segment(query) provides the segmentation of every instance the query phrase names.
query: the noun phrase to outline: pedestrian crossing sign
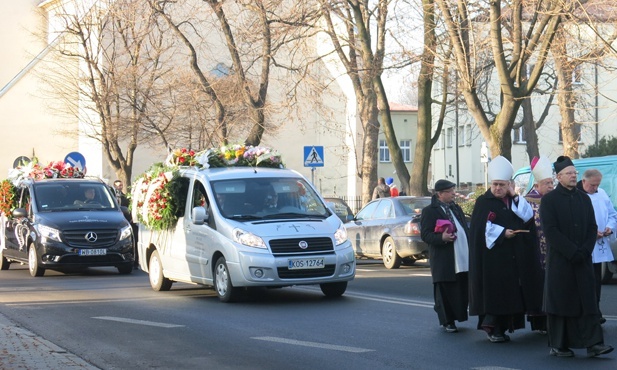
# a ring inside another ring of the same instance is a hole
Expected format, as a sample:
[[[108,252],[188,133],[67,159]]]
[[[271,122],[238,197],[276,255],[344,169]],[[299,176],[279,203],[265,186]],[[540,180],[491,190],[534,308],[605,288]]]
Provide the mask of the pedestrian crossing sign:
[[[324,157],[323,146],[304,146],[304,167],[324,167]]]

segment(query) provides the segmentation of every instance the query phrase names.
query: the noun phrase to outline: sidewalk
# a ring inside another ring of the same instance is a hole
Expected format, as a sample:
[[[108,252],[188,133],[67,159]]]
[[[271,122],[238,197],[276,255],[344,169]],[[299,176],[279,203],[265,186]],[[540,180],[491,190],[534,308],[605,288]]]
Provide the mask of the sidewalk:
[[[35,370],[52,369],[83,369],[94,370],[99,368],[92,365],[52,343],[37,336],[33,333],[18,326],[0,313],[0,369],[6,370],[19,369]]]

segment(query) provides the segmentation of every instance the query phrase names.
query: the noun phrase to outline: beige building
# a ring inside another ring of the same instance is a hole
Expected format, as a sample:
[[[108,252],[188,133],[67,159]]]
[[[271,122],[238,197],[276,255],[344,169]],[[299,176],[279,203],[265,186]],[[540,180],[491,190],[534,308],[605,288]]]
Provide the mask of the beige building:
[[[59,102],[50,98],[42,87],[47,72],[46,64],[50,48],[63,28],[59,23],[54,23],[54,13],[59,0],[26,0],[17,2],[0,2],[0,35],[3,47],[0,51],[0,62],[3,67],[0,71],[0,126],[4,133],[1,140],[0,153],[0,171],[8,171],[18,156],[36,157],[42,162],[64,160],[68,153],[79,152],[85,157],[88,174],[111,180],[115,179],[115,174],[106,162],[100,143],[84,134],[88,129],[84,123],[84,119],[59,113],[63,110]],[[321,67],[325,79],[334,81],[327,90],[320,93],[321,103],[328,111],[309,111],[302,114],[302,124],[289,123],[263,137],[262,144],[277,149],[282,155],[287,167],[298,171],[311,180],[323,194],[354,197],[359,195],[361,184],[357,174],[357,144],[362,142],[362,129],[355,113],[355,96],[348,78],[341,71],[336,59],[326,60]],[[392,117],[398,139],[402,146],[405,162],[411,166],[415,144],[417,117],[417,108],[392,104]],[[163,160],[167,154],[165,150],[153,150],[142,144],[137,151],[133,172],[134,177],[140,174],[153,162]],[[387,148],[384,135],[380,132],[379,176],[396,178]],[[323,167],[305,167],[305,149],[307,147],[323,147]],[[328,53],[328,43],[317,39],[315,43],[319,53]],[[270,87],[272,100],[280,94],[275,85]],[[76,97],[75,105],[87,104]],[[75,65],[67,68],[80,68]]]

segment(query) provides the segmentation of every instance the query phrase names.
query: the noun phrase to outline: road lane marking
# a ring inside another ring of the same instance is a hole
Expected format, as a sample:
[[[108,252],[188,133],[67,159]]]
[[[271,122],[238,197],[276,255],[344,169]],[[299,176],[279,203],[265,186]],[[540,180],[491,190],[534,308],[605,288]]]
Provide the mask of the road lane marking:
[[[91,318],[96,319],[114,321],[142,325],[169,328],[184,327],[184,325],[169,324],[149,321],[140,320],[117,317],[113,317],[103,316],[101,317],[93,317]]]
[[[357,353],[371,352],[376,350],[345,346],[327,344],[315,342],[302,341],[290,339],[275,337],[252,337],[251,339],[294,345],[309,347],[319,348],[338,351]]]
[[[371,295],[353,292],[346,291],[343,297],[348,297],[367,300],[388,303],[411,306],[427,308],[434,308],[434,302],[430,301],[425,301],[413,300],[402,298],[380,296],[378,295]],[[317,291],[320,289],[312,286],[295,286],[293,289]]]

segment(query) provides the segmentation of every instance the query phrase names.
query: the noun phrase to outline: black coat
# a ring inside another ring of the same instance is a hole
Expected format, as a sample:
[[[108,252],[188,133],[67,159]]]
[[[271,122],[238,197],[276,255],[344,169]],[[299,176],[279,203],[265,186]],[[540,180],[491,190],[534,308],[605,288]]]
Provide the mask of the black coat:
[[[526,223],[507,207],[503,200],[495,197],[489,189],[486,193],[477,198],[471,218],[471,229],[469,270],[470,290],[470,315],[477,315],[491,314],[496,315],[507,315],[536,312],[541,312],[542,306],[543,272],[540,262],[540,257],[535,226],[533,217]],[[485,232],[489,212],[494,212],[496,217],[493,223],[504,227],[504,231],[500,235],[492,249],[488,249],[486,245]],[[522,229],[530,230],[530,233],[520,233],[510,239],[505,238],[505,229],[517,230]],[[510,202],[515,201],[510,198]]]
[[[422,210],[421,221],[421,239],[429,245],[429,259],[433,283],[444,282],[456,282],[455,263],[454,242],[444,242],[442,238],[442,233],[438,233],[434,232],[435,226],[438,219],[442,219],[447,220],[448,218],[445,212],[438,202],[436,195],[434,195],[431,204]],[[469,241],[469,232],[463,211],[456,203],[451,208],[453,215],[458,221],[463,226],[464,230],[457,230],[457,235],[464,231]]]
[[[595,245],[597,229],[593,207],[589,196],[576,188],[570,190],[558,184],[556,188],[543,197],[540,212],[541,222],[548,246],[546,261],[545,312],[559,316],[576,317],[582,314],[598,314],[595,286],[595,281],[591,257],[592,252]],[[577,249],[583,250],[586,257],[581,263],[575,263],[572,259]]]

